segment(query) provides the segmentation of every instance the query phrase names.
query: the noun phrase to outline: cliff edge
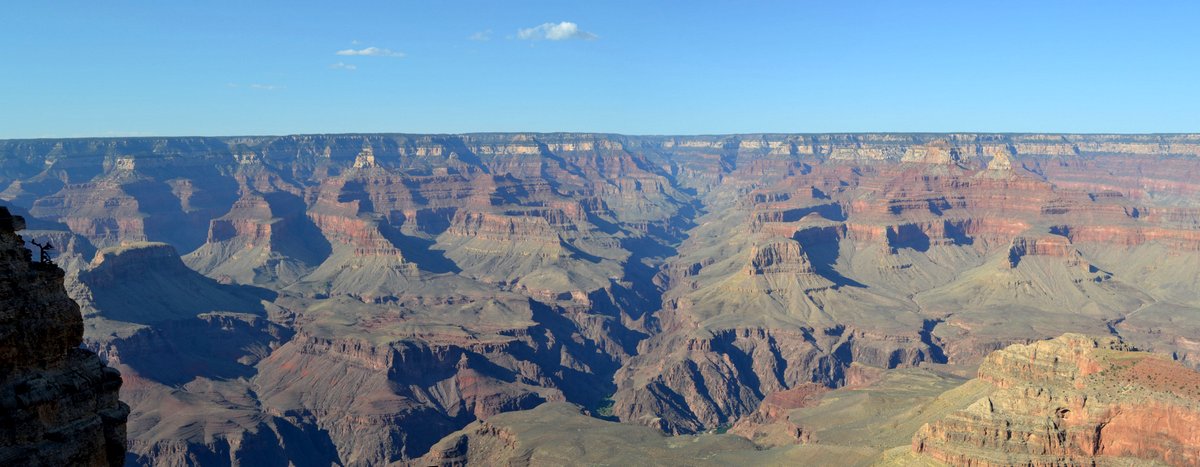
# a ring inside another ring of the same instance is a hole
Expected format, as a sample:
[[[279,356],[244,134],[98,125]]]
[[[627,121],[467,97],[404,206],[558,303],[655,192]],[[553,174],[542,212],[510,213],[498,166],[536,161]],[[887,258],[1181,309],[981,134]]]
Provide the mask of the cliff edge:
[[[1011,346],[988,356],[979,369],[978,378],[993,385],[996,390],[968,407],[922,427],[913,438],[912,450],[953,465],[991,466],[1008,465],[1048,466],[1053,465],[1198,465],[1200,453],[1200,374],[1164,357],[1136,351],[1115,337],[1092,338],[1077,334],[1067,334],[1055,339]]]
[[[122,380],[118,372],[104,364],[96,354],[80,348],[83,335],[82,317],[78,305],[67,296],[63,283],[63,271],[54,265],[35,260],[16,231],[24,228],[24,220],[0,206],[0,413],[4,414],[0,428],[0,465],[123,465],[125,456],[127,405],[117,399]]]

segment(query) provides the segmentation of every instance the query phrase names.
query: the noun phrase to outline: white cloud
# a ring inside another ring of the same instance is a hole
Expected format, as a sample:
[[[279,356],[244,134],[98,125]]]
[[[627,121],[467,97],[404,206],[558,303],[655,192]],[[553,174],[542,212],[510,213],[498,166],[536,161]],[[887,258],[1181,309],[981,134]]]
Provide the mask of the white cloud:
[[[336,62],[338,63],[331,64],[329,68],[336,69],[340,69],[349,71],[353,71],[357,69],[357,66],[353,64],[349,64],[342,62]]]
[[[524,40],[539,40],[543,39],[556,41],[572,39],[591,40],[597,39],[598,36],[590,32],[581,30],[576,23],[564,21],[557,23],[545,23],[535,27],[529,28],[519,29],[517,33],[517,38]]]
[[[469,40],[478,41],[488,41],[491,39],[492,31],[493,30],[489,29],[488,30],[476,32],[468,37]]]
[[[395,51],[389,49],[371,46],[361,49],[346,49],[337,51],[335,55],[348,56],[369,56],[392,57],[402,57],[406,56],[403,52]]]

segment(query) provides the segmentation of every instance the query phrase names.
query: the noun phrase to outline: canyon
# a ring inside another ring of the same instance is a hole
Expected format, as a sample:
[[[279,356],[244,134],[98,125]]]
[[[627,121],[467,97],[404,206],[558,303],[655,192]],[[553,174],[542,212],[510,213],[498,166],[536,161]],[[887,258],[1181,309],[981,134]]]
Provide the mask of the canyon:
[[[203,463],[285,465],[463,464],[502,459],[541,464],[608,453],[618,459],[784,462],[805,459],[869,463],[992,463],[1052,464],[1065,459],[1126,456],[1178,466],[1196,461],[1194,432],[1153,433],[1146,420],[1194,423],[1194,396],[1167,397],[1200,363],[1200,135],[916,134],[775,134],[707,136],[634,136],[574,133],[488,133],[456,135],[369,134],[220,137],[0,140],[0,204],[23,218],[23,239],[54,242],[65,291],[82,309],[82,345],[121,373],[120,399],[129,405],[127,462],[138,465]],[[1044,421],[1018,441],[996,439],[997,427],[1032,427]],[[874,419],[854,411],[870,403],[883,404]],[[1155,401],[1150,413],[1131,409],[1133,401]],[[553,426],[588,434],[582,441]]]

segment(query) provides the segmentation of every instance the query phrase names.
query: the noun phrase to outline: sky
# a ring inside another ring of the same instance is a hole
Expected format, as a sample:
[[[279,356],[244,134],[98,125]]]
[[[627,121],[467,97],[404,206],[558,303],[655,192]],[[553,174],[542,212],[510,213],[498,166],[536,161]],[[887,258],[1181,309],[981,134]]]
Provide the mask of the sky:
[[[69,1],[9,2],[0,8],[0,138],[297,134],[366,132],[449,133],[497,131],[577,131],[634,134],[717,134],[771,132],[1072,132],[1093,133],[1200,132],[1200,2],[1014,1],[419,1]]]

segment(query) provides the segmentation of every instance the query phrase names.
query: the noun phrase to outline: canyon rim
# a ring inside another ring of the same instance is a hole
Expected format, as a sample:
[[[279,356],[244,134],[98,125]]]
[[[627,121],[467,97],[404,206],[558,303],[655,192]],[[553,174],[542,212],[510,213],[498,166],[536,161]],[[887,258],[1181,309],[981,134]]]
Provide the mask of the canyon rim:
[[[863,462],[884,460],[918,432],[915,425],[893,447],[831,440],[793,415],[859,393],[950,390],[997,350],[1073,332],[1113,338],[1195,369],[1200,277],[1200,135],[837,134],[646,137],[601,134],[510,133],[450,135],[307,135],[282,137],[13,140],[0,142],[4,168],[0,200],[25,219],[24,238],[57,244],[66,291],[83,309],[84,345],[122,373],[121,399],[130,405],[128,461],[139,464],[238,463],[487,463],[496,452],[474,444],[500,442],[516,456],[543,452],[516,425],[485,429],[506,442],[456,434],[509,412],[537,414],[550,403],[563,423],[602,433],[635,424],[669,435],[700,436],[721,456],[760,450],[784,456],[812,450],[852,450]],[[930,423],[912,455],[944,461],[963,459],[947,422]],[[1179,465],[1191,455],[1163,454],[1158,460]],[[922,381],[906,389],[893,386],[904,377]]]
[[[353,1],[62,2],[10,2],[0,10],[0,302],[0,466],[115,465],[185,467],[763,466],[1100,467],[1200,465],[1200,91],[1200,2],[890,1]]]

